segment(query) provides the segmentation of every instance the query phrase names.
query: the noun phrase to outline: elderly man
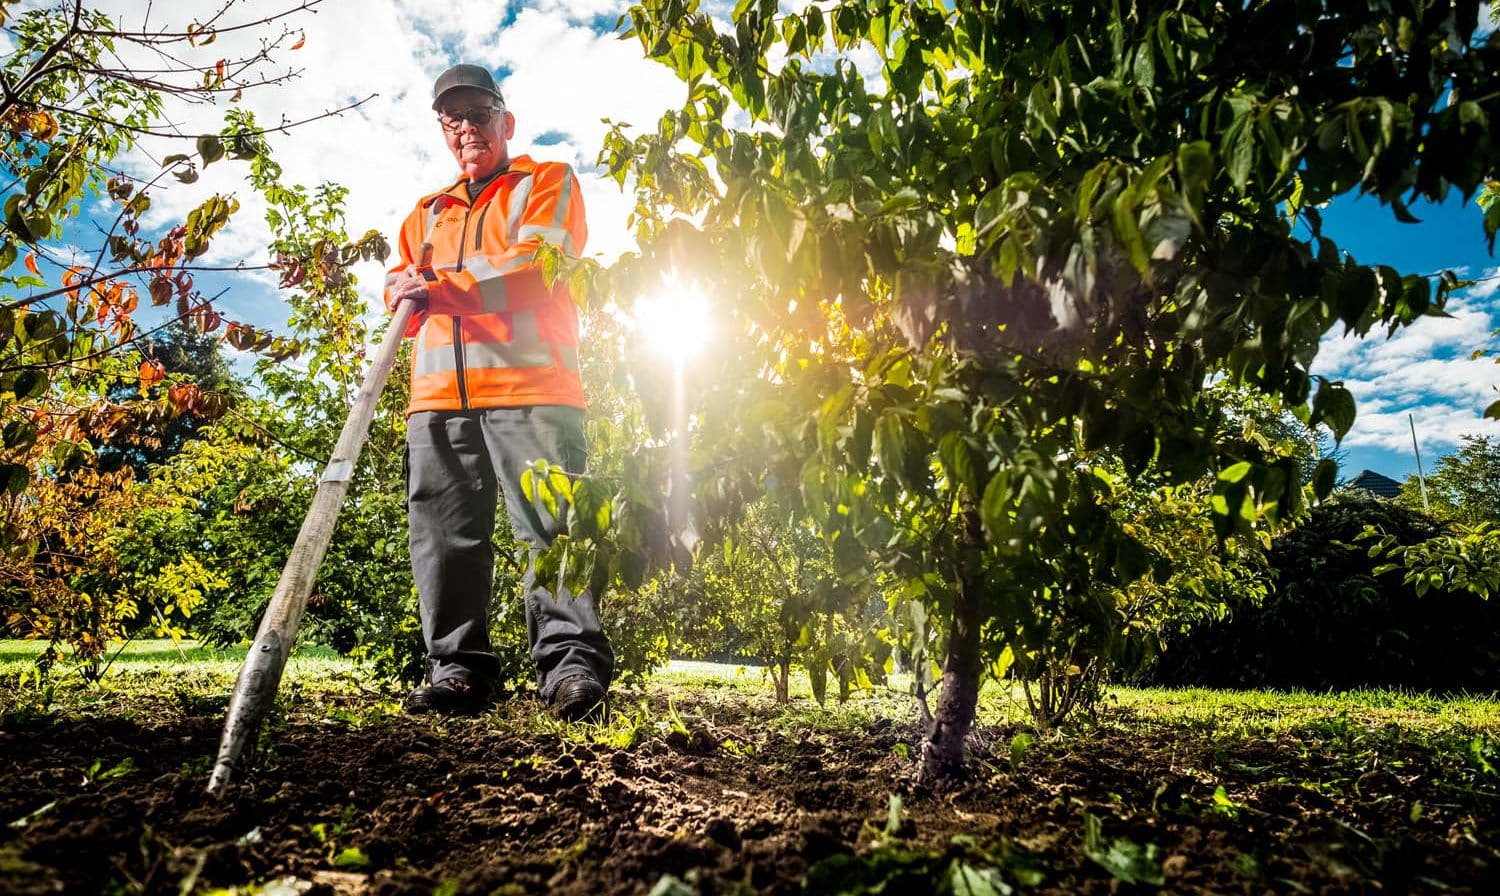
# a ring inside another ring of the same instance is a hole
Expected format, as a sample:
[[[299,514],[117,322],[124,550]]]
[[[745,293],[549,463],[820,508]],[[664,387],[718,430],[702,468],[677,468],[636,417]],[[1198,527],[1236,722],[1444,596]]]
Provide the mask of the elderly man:
[[[538,551],[560,534],[560,522],[521,494],[520,475],[538,457],[576,474],[584,468],[583,389],[579,371],[577,311],[562,283],[547,289],[534,256],[543,240],[576,257],[587,236],[579,185],[569,165],[508,156],[516,123],[488,69],[457,64],[435,82],[433,108],[462,175],[454,184],[421,199],[405,221],[399,237],[400,263],[387,278],[386,305],[409,301],[418,305],[406,335],[415,339],[407,446],[410,549],[428,658],[427,680],[407,698],[410,712],[480,713],[489,703],[498,667],[487,628],[494,560],[492,542],[498,496],[503,495],[514,533]],[[529,570],[524,585],[525,614],[540,696],[560,716],[577,721],[601,711],[613,670],[613,654],[601,627],[594,595],[538,588]]]

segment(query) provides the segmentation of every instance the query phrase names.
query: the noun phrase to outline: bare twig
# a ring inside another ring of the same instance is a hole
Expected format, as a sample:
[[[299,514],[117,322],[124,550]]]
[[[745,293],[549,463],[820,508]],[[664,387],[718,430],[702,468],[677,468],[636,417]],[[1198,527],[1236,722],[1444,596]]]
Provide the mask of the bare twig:
[[[273,133],[287,133],[290,129],[331,117],[335,117],[360,106],[379,95],[378,93],[373,93],[357,101],[331,110],[327,110],[317,115],[291,122],[284,121],[280,125],[256,130],[236,132],[237,136],[260,136]],[[184,139],[189,138],[180,131],[173,132],[150,128],[133,126],[102,117],[48,104],[36,104],[40,108],[106,124],[124,131],[128,131],[135,134]]]
[[[204,24],[203,30],[192,32],[151,32],[143,31],[93,30],[82,32],[94,36],[108,37],[128,40],[139,43],[176,42],[198,37],[207,33],[220,34],[248,29],[271,23],[302,12],[309,12],[316,14],[314,7],[318,6],[323,0],[305,0],[298,6],[270,15],[258,20],[221,27],[214,27],[213,23],[225,13],[235,2],[231,0]]]

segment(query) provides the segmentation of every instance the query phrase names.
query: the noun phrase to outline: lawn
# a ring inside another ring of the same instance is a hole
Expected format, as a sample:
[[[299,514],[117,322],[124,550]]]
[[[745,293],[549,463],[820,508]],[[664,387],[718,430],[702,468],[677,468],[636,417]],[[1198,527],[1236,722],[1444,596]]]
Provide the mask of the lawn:
[[[475,720],[416,719],[400,712],[400,691],[330,653],[311,651],[294,657],[251,771],[223,804],[203,792],[240,652],[148,641],[124,648],[99,686],[59,671],[48,688],[22,679],[37,646],[0,641],[0,888],[5,893],[533,893],[619,894],[826,893],[1493,893],[1500,878],[1500,703],[1378,691],[1331,695],[1116,689],[1095,718],[1045,737],[1030,734],[1014,696],[992,684],[984,693],[969,780],[949,794],[918,791],[910,780],[916,731],[911,698],[896,690],[862,693],[847,704],[818,708],[802,680],[788,706],[775,705],[771,687],[754,668],[678,662],[643,683],[616,688],[615,713],[604,725],[562,725],[523,694]]]

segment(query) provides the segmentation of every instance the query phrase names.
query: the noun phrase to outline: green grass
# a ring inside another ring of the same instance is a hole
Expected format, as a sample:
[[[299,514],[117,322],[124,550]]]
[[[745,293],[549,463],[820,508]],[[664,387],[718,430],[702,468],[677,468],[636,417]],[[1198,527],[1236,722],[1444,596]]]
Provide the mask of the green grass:
[[[191,666],[194,672],[235,675],[245,656],[246,647],[218,648],[187,640],[177,643],[166,638],[112,644],[105,655],[109,668],[107,676],[126,676]],[[327,647],[299,648],[291,656],[288,671],[310,676],[354,669],[354,663]],[[46,641],[0,640],[0,676],[13,676],[29,669],[46,648]],[[72,659],[65,652],[56,674],[65,676],[72,673]]]
[[[1368,729],[1395,726],[1417,733],[1500,730],[1500,701],[1493,696],[1444,697],[1396,690],[1363,690],[1335,693],[1126,688],[1109,688],[1100,714],[1103,719],[1128,717],[1246,736],[1288,734],[1337,723]],[[880,717],[905,722],[915,717],[908,676],[893,676],[887,685],[859,692],[845,705],[830,699],[827,709],[816,706],[806,673],[794,672],[790,681],[791,704],[777,708],[771,678],[759,667],[676,661],[649,677],[640,689],[621,689],[616,706],[626,711],[625,730],[676,726],[660,707],[691,703],[696,718],[729,721],[751,705],[770,724],[780,728],[860,728]],[[210,711],[228,695],[247,650],[243,647],[218,649],[192,641],[140,640],[111,647],[109,668],[101,685],[89,685],[65,656],[48,681],[53,687],[45,700],[60,709],[83,708],[106,712],[129,694],[159,694]],[[297,648],[290,660],[281,691],[289,695],[363,692],[398,699],[401,687],[372,678],[355,663],[326,648]],[[1022,727],[1029,720],[1019,685],[990,681],[982,689],[979,723]],[[46,644],[34,641],[0,640],[0,681],[12,681],[29,673]],[[0,709],[36,701],[23,693],[33,689],[0,687]]]
[[[1292,730],[1333,717],[1341,717],[1363,726],[1397,725],[1417,729],[1465,728],[1477,730],[1500,730],[1500,701],[1494,696],[1443,696],[1389,689],[1361,689],[1347,692],[1267,691],[1224,691],[1204,689],[1119,689],[1110,692],[1121,708],[1162,719],[1202,723],[1231,718],[1244,725],[1270,732]]]

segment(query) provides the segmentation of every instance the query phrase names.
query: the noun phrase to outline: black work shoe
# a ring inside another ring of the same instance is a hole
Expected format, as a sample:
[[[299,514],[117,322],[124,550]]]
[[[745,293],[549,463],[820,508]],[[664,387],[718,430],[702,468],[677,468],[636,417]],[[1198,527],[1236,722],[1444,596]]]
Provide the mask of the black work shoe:
[[[577,676],[563,681],[555,690],[550,701],[552,712],[558,717],[572,722],[601,720],[607,713],[607,695],[603,686],[593,679],[585,676]]]
[[[474,682],[456,678],[448,678],[433,684],[426,684],[416,687],[407,698],[406,708],[409,713],[415,714],[436,713],[446,715],[475,715],[481,713],[490,705],[491,688],[483,682]]]

